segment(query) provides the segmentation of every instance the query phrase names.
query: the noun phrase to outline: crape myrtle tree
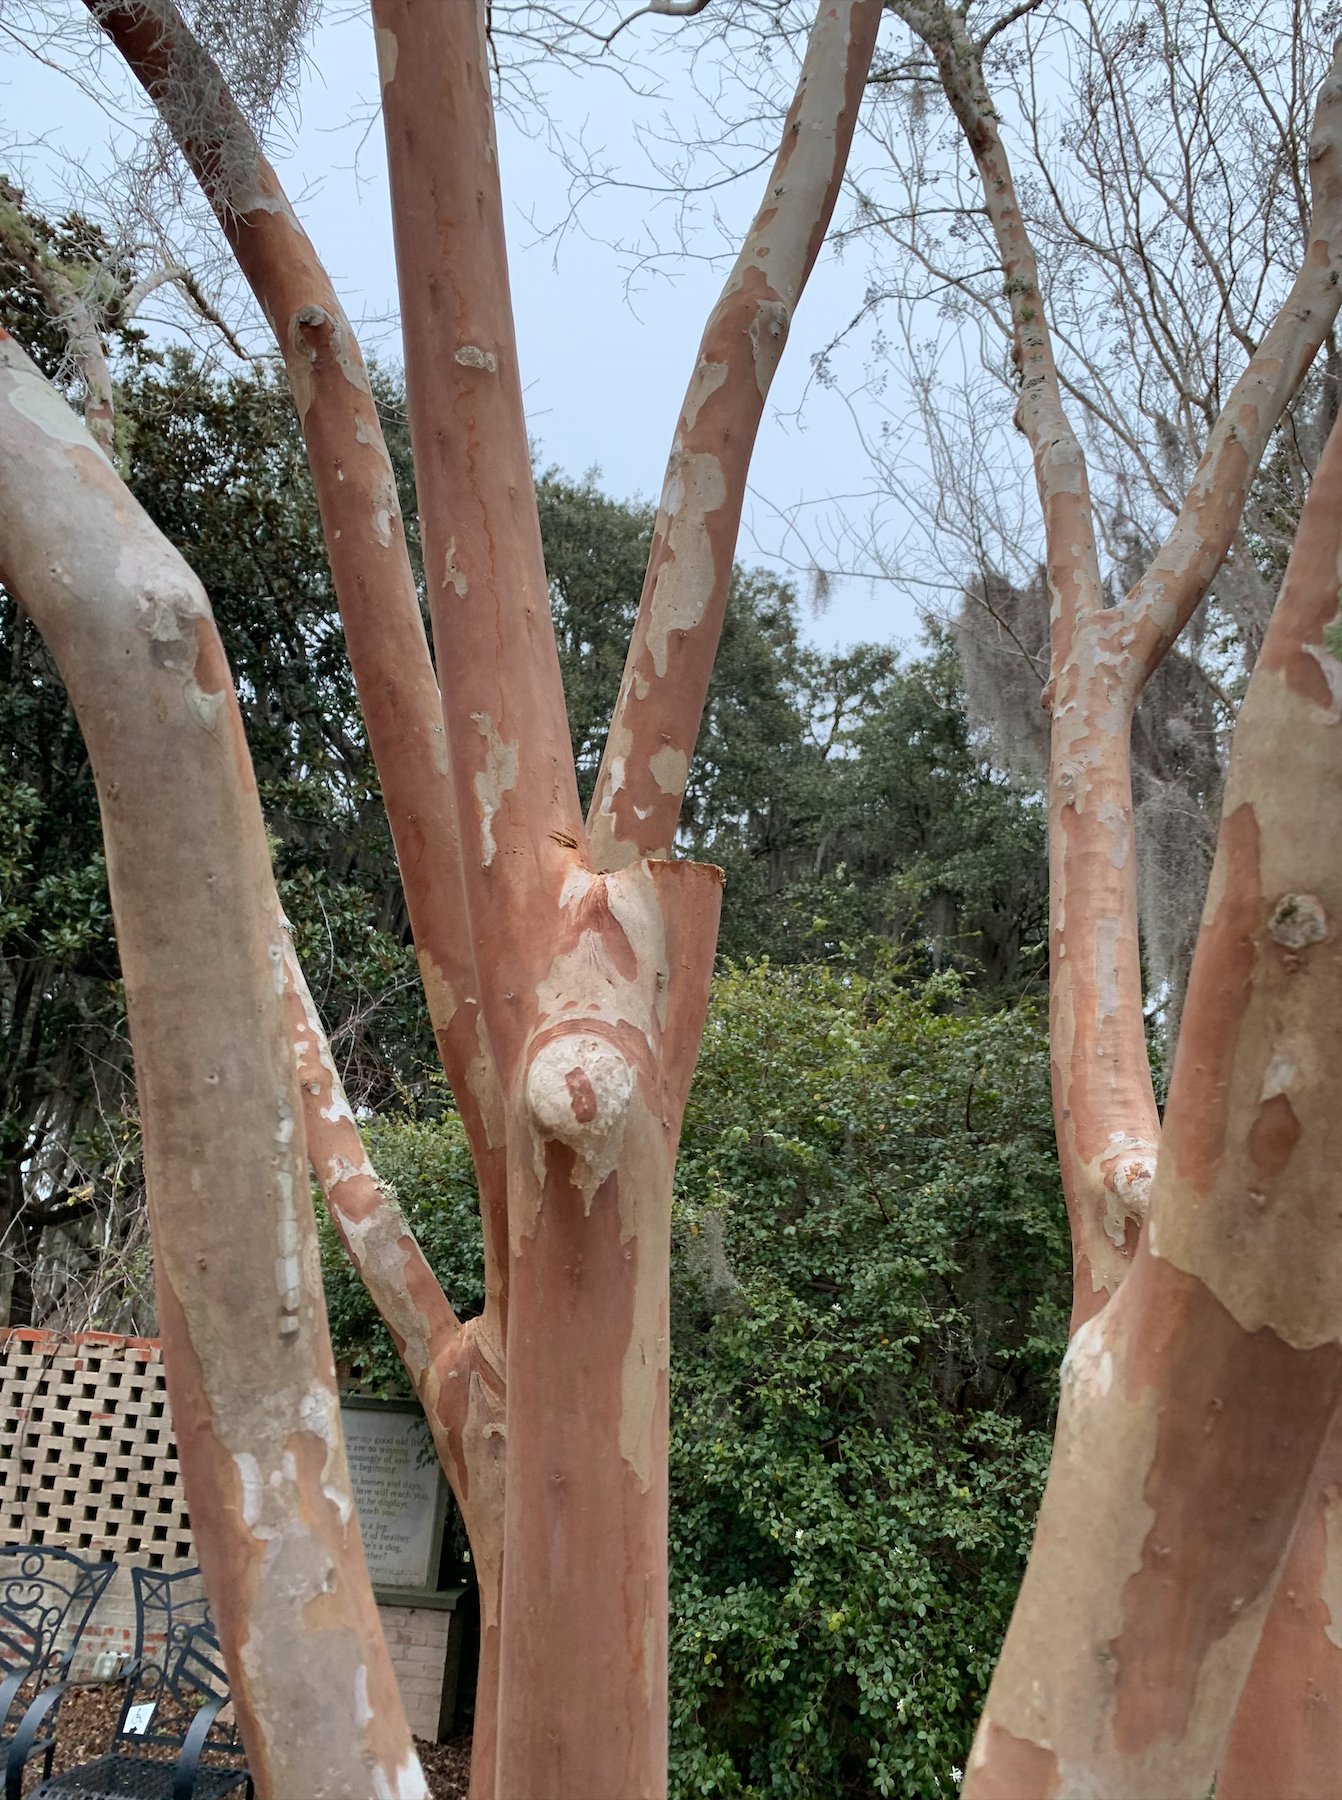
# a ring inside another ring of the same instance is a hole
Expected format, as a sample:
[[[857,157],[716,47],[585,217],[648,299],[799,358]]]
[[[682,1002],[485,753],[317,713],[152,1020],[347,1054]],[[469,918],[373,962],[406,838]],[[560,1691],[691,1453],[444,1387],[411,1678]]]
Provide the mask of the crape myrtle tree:
[[[1148,570],[1175,519],[1236,379],[1268,329],[1308,247],[1311,204],[1308,151],[1314,99],[1332,50],[1330,15],[1303,0],[1284,9],[1247,0],[1133,6],[1122,0],[1041,6],[985,48],[989,87],[1010,149],[1014,192],[1038,259],[1059,387],[1085,457],[1105,598],[1121,598]],[[872,365],[886,387],[872,444],[877,515],[854,527],[847,544],[923,590],[934,607],[951,606],[973,714],[991,730],[995,756],[1043,787],[1049,758],[1049,720],[1038,699],[1049,678],[1049,601],[1034,485],[1022,435],[1013,431],[1013,323],[997,244],[970,146],[939,95],[935,58],[914,33],[902,46],[891,41],[873,77],[888,103],[872,107],[850,230],[872,259],[865,311],[882,323]],[[1143,960],[1164,1061],[1171,1057],[1215,840],[1229,728],[1273,605],[1308,481],[1337,408],[1337,334],[1330,330],[1251,481],[1231,547],[1190,624],[1141,689],[1132,730],[1133,817]],[[836,379],[849,349],[838,341],[826,363]]]
[[[6,584],[39,624],[73,696],[98,780],[140,1093],[162,1330],[189,1498],[253,1765],[265,1793],[421,1792],[377,1629],[349,1500],[302,1163],[310,1155],[335,1222],[401,1351],[461,1505],[479,1574],[483,1621],[474,1792],[652,1795],[665,1789],[667,1239],[675,1143],[707,1001],[720,897],[719,871],[670,857],[725,604],[751,446],[797,300],[828,228],[880,19],[878,0],[823,0],[761,210],[707,328],[675,434],[642,601],[589,819],[580,811],[542,558],[509,302],[484,5],[395,0],[374,9],[403,304],[409,408],[438,675],[430,661],[379,417],[350,324],[219,69],[168,0],[89,1],[89,11],[141,81],[209,201],[284,355],[303,428],[348,649],[394,838],[429,1011],[477,1165],[486,1248],[486,1310],[461,1324],[368,1163],[279,913],[236,704],[201,587],[126,496],[106,458],[6,339]],[[219,1271],[244,1203],[251,1232],[228,1281]]]
[[[1334,1137],[1330,1068],[1338,874],[1326,804],[1332,784],[1338,667],[1330,634],[1337,602],[1336,435],[1319,467],[1284,588],[1239,716],[1214,867],[1161,1136],[1144,1031],[1132,812],[1130,728],[1139,695],[1204,598],[1239,530],[1247,494],[1273,433],[1337,318],[1342,251],[1342,85],[1336,60],[1318,96],[1307,161],[1313,208],[1299,277],[1221,407],[1168,535],[1118,603],[1104,589],[1084,448],[1071,424],[1050,334],[1048,299],[982,65],[992,35],[956,8],[893,4],[925,50],[980,177],[985,228],[1001,271],[1018,395],[1015,419],[1031,448],[1044,527],[1050,642],[1043,705],[1049,716],[1051,1031],[1056,1128],[1075,1251],[1074,1327],[1053,1466],[1030,1564],[966,1775],[973,1795],[1050,1795],[1096,1784],[1112,1794],[1201,1794],[1221,1767],[1217,1792],[1329,1791],[1340,1714],[1327,1621],[1326,1507],[1306,1494],[1338,1392],[1329,1163]],[[1303,1500],[1299,1536],[1225,1766],[1226,1740]]]
[[[282,1008],[283,946],[265,831],[235,693],[203,588],[188,566],[133,502],[97,441],[6,332],[0,336],[0,506],[4,581],[39,627],[66,684],[94,766],[141,1103],[159,1318],[168,1358],[176,1433],[203,1567],[229,1657],[233,1699],[265,1791],[424,1793],[364,1565],[341,1437],[335,1375],[321,1294],[294,1056]],[[327,1721],[313,1703],[314,1683],[344,1698]],[[252,1230],[239,1232],[235,1206],[241,1196]],[[288,1646],[291,1654],[272,1666],[268,1646]],[[292,1656],[302,1635],[307,1667]]]
[[[270,1030],[283,994],[309,1148],[336,1225],[400,1347],[462,1504],[481,1577],[484,1617],[477,1792],[656,1792],[664,1779],[665,1211],[678,1122],[704,1008],[718,897],[712,872],[670,860],[727,586],[750,444],[796,298],[832,210],[880,16],[876,4],[822,4],[765,201],[705,336],[678,426],[632,645],[587,822],[580,816],[545,593],[510,322],[482,10],[389,0],[376,6],[425,563],[439,659],[436,682],[418,619],[385,447],[350,327],[218,70],[165,0],[89,1],[192,166],[277,337],[302,419],[355,676],[395,838],[431,1016],[477,1164],[486,1237],[486,1311],[461,1326],[368,1165],[254,848],[229,864],[248,896],[208,918],[249,967],[240,920],[271,971]],[[1051,607],[1053,1056],[1062,1165],[1076,1247],[1078,1339],[1067,1370],[1059,1445],[1034,1556],[967,1779],[979,1793],[1205,1791],[1224,1740],[1339,1386],[1329,1279],[1337,1248],[1325,1172],[1337,1163],[1329,1085],[1338,886],[1335,839],[1310,814],[1335,746],[1336,505],[1322,471],[1241,720],[1216,870],[1145,1232],[1159,1130],[1142,1034],[1126,746],[1133,701],[1205,593],[1237,529],[1248,481],[1338,308],[1336,92],[1326,85],[1316,122],[1313,223],[1300,280],[1229,397],[1169,538],[1122,607],[1104,607],[1083,453],[1064,413],[1033,253],[982,74],[982,51],[1018,13],[971,31],[963,13],[898,6],[929,51],[979,170],[1010,306],[1021,398],[1044,508]],[[196,1370],[221,1406],[201,1422],[195,1480],[219,1476],[217,1428],[235,1433],[274,1395],[262,1381],[230,1412],[227,1315],[204,1275],[163,1250],[191,1240],[190,1161],[154,1163],[153,1005],[130,1008],[142,1090],[165,1316],[175,1408],[188,1412]],[[266,1543],[323,1544],[347,1636],[380,1681],[357,1554],[281,1455],[256,1504],[208,1516],[214,1577]],[[231,1658],[255,1661],[241,1708],[266,1769],[265,1721],[249,1697],[281,1658],[303,1755],[322,1710],[303,1684],[294,1613],[251,1635],[238,1603],[222,1609]],[[324,1337],[301,1280],[310,1232],[273,1183],[284,1336],[322,1367]],[[51,500],[33,508],[5,576],[36,617],[72,617],[39,547]],[[142,617],[189,710],[225,691],[182,671],[166,612],[146,588]],[[405,1771],[403,1724],[369,1675],[380,1767]],[[111,890],[124,945],[161,902],[114,869]],[[351,1767],[366,1748],[343,1718],[320,1752]],[[268,1422],[272,1445],[303,1428],[292,1385]],[[43,464],[30,438],[12,476],[21,502]],[[341,1491],[338,1437],[318,1484]],[[178,1005],[164,1025],[163,1056],[191,1013]],[[251,816],[233,804],[233,839],[254,841]],[[303,1138],[289,1100],[288,1155]]]
[[[896,934],[911,970],[966,959],[1009,988],[1038,963],[1046,885],[1039,805],[984,768],[966,726],[954,656],[946,651],[901,669],[892,651],[814,652],[799,643],[795,602],[774,581],[736,571],[680,821],[681,849],[726,871],[718,958],[840,956],[874,927]],[[143,346],[114,363],[117,433],[130,490],[203,579],[231,666],[274,858],[277,886],[353,1107],[438,1107],[443,1096],[390,837],[339,625],[298,418],[282,370],[211,380],[197,355]],[[0,917],[0,1016],[6,1044],[1,1115],[11,1196],[0,1252],[11,1270],[9,1324],[156,1331],[130,1062],[93,779],[65,691],[33,624],[7,596],[0,603],[0,731],[8,770],[0,795],[6,909]],[[581,799],[589,800],[638,602],[656,511],[545,472],[535,485]],[[58,382],[66,345],[20,268],[0,291],[0,320]],[[422,600],[416,507],[401,383],[371,370]]]

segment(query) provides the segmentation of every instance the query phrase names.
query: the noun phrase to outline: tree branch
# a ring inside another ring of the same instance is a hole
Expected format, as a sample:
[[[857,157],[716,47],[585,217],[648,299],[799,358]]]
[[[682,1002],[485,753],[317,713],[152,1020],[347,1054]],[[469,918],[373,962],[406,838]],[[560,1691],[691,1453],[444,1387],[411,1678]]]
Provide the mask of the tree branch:
[[[324,269],[221,75],[169,0],[86,0],[89,7],[158,108],[210,202],[279,344],[300,416],[349,656],[389,819],[429,1011],[443,1064],[470,1140],[480,1184],[491,1326],[501,1344],[506,1326],[506,1188],[497,1079],[479,1013],[475,969],[467,930],[454,796],[438,692],[406,548],[392,468],[359,347]]]
[[[482,0],[377,0],[374,6],[402,309],[408,401],[428,587],[462,839],[462,861],[480,996],[495,1059],[506,1091],[523,1054],[521,996],[545,978],[551,953],[537,920],[553,918],[568,878],[587,858],[537,513],[513,322]]]
[[[587,823],[592,856],[598,869],[615,870],[643,856],[667,857],[671,851],[722,625],[750,459],[769,388],[801,294],[820,249],[839,193],[881,17],[879,0],[822,0],[766,194],[725,288],[707,324],[675,433],[639,611]]]
[[[167,1380],[188,1503],[249,1762],[261,1798],[412,1787],[418,1768],[358,1540],[320,1277],[296,1074],[276,975],[281,954],[271,860],[235,692],[207,599],[196,577],[136,504],[93,439],[8,335],[0,331],[0,574],[36,622],[63,678],[95,767],[143,1123],[144,1161]],[[367,1707],[331,1709],[331,1691],[367,1695]]]
[[[30,229],[11,184],[0,179],[0,245],[27,274],[42,295],[53,320],[66,334],[70,355],[85,385],[84,421],[95,440],[109,457],[114,455],[115,411],[112,383],[102,336],[88,296]]]
[[[334,1224],[352,1262],[395,1341],[416,1393],[423,1399],[437,1436],[437,1415],[425,1393],[432,1371],[461,1346],[462,1326],[390,1194],[369,1162],[315,1005],[299,964],[288,921],[280,912],[286,1005],[302,1100],[309,1159]]]
[[[1138,683],[1145,680],[1178,636],[1211,586],[1239,527],[1249,489],[1271,437],[1337,317],[1342,301],[1342,40],[1317,99],[1309,156],[1312,212],[1308,247],[1292,289],[1223,406],[1179,514],[1158,554],[1125,601],[1123,611],[1136,632],[1133,647]]]

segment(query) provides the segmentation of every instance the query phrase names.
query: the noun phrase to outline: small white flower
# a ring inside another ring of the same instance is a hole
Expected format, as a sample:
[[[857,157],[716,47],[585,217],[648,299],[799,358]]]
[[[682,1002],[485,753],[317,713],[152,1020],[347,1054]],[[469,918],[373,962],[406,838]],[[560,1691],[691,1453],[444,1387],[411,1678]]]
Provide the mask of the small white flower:
[[[952,1766],[951,1772],[951,1776],[954,1783],[959,1786],[962,1780],[962,1770],[958,1767]]]

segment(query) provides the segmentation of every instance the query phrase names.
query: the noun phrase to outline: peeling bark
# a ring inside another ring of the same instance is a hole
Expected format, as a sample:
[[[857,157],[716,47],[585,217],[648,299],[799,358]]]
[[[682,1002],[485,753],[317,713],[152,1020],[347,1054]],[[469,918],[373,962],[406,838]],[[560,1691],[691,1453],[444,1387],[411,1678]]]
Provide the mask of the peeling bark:
[[[394,1256],[384,1260],[369,1293],[400,1348],[467,1526],[482,1592],[499,1574],[502,1545],[501,1446],[503,1351],[507,1326],[507,1185],[498,1083],[483,1022],[466,923],[455,797],[441,705],[406,549],[392,469],[359,346],[322,265],[218,70],[168,0],[88,0],[89,7],[162,113],[218,218],[242,270],[276,336],[300,417],[347,646],[394,842],[424,989],[439,1053],[470,1141],[480,1195],[486,1270],[486,1312],[463,1330],[448,1370],[435,1352],[420,1366],[402,1327],[420,1310],[437,1322],[430,1341],[446,1343],[442,1319],[452,1311],[418,1251],[398,1268]],[[497,1604],[484,1598],[473,1785],[492,1795],[491,1693],[498,1650]],[[355,1255],[362,1276],[374,1272]]]
[[[546,946],[537,940],[536,906],[549,915],[580,850],[583,834],[533,488],[512,317],[482,8],[473,3],[444,8],[404,0],[374,6],[403,311],[408,397],[430,602],[459,819],[470,937],[488,1037],[505,1094],[528,1030],[520,998],[539,980]]]
[[[1052,717],[1050,785],[1050,1023],[1055,1119],[1074,1248],[1074,1328],[1095,1317],[1123,1280],[1134,1254],[1152,1183],[1160,1135],[1145,1046],[1133,852],[1130,750],[1132,716],[1142,689],[1205,595],[1239,529],[1247,492],[1274,430],[1336,319],[1342,290],[1342,68],[1338,54],[1318,96],[1310,148],[1311,230],[1303,266],[1284,304],[1228,397],[1174,526],[1149,568],[1118,608],[1101,608],[1084,458],[1062,407],[1032,248],[1020,214],[976,47],[956,11],[899,4],[895,8],[934,51],[945,92],[976,158],[1005,273],[1022,388],[1017,419],[1031,440],[1045,521],[1051,606],[1051,671],[1045,698]],[[1281,1598],[1247,1688],[1245,1725],[1237,1731],[1217,1791],[1248,1796],[1266,1768],[1313,1767],[1320,1784],[1301,1793],[1332,1794],[1342,1742],[1342,1671],[1312,1611],[1292,1597],[1312,1589],[1328,1495],[1315,1487]],[[1012,1772],[1006,1737],[992,1726],[981,1793],[1051,1791]],[[1259,1145],[1289,1159],[1292,1122],[1279,1098],[1258,1119]],[[1307,1734],[1291,1734],[1302,1691],[1312,1696]],[[1014,1751],[1033,1765],[1037,1748]]]
[[[707,1005],[719,911],[720,873],[693,864],[643,861],[613,875],[583,875],[562,914],[554,958],[556,984],[534,1010],[533,1049],[513,1103],[510,1137],[520,1149],[511,1169],[513,1307],[508,1349],[508,1462],[498,1794],[507,1800],[584,1795],[656,1796],[666,1793],[667,1471],[670,1203],[676,1144]],[[539,1070],[563,1077],[567,1107]],[[556,1656],[557,1643],[582,1649]]]
[[[1313,218],[1306,258],[1292,291],[1227,400],[1176,522],[1149,569],[1119,607],[1104,607],[1084,453],[1063,408],[1036,261],[982,72],[982,46],[969,37],[961,11],[894,0],[894,8],[927,45],[980,174],[1010,302],[1020,393],[1016,418],[1031,444],[1045,529],[1052,668],[1044,699],[1052,720],[1049,793],[1050,919],[1050,1032],[1055,1121],[1074,1252],[1074,1328],[1098,1312],[1127,1274],[1146,1212],[1160,1136],[1143,1020],[1131,782],[1131,721],[1143,687],[1208,590],[1238,528],[1248,488],[1270,437],[1337,315],[1342,295],[1342,67],[1336,59],[1318,97],[1310,155]]]
[[[490,1311],[463,1324],[456,1316],[396,1204],[369,1161],[285,921],[281,913],[286,1005],[303,1111],[308,1153],[334,1226],[396,1346],[433,1435],[438,1456],[458,1502],[470,1541],[481,1604],[481,1649],[472,1768],[472,1789],[493,1796],[493,1695],[496,1691],[503,1538],[504,1429],[503,1357]]]
[[[1007,1792],[1027,1754],[1036,1760],[1018,1795],[1100,1791],[1110,1796],[1203,1796],[1217,1770],[1310,1479],[1342,1389],[1342,1225],[1335,1198],[1342,1132],[1334,1075],[1342,1060],[1342,844],[1329,809],[1342,769],[1330,666],[1342,570],[1342,434],[1334,431],[1315,478],[1280,599],[1237,722],[1218,846],[1172,1079],[1149,1224],[1128,1279],[1104,1311],[1077,1331],[1065,1364],[1057,1443],[1032,1556],[965,1779],[970,1797]]]
[[[488,1131],[487,1115],[497,1111],[496,1078],[482,1055],[473,961],[466,943],[455,800],[439,696],[405,544],[392,470],[359,347],[325,271],[216,66],[184,24],[172,0],[86,0],[91,11],[155,102],[210,202],[281,349],[301,421],[346,641],[393,836],[428,1006],[441,1056],[470,1138],[482,1193],[488,1290],[502,1322],[501,1249],[506,1237],[505,1173]]]
[[[1268,1794],[1283,1800],[1331,1800],[1338,1790],[1342,1725],[1342,1443],[1335,1422],[1311,1480],[1277,1592],[1239,1705],[1227,1753],[1217,1773],[1216,1800],[1261,1800]]]
[[[264,828],[235,694],[201,583],[134,502],[89,434],[8,336],[0,334],[0,568],[50,646],[85,734],[97,784],[139,1089],[159,1313],[184,1482],[252,1773],[262,1796],[379,1794],[405,1800],[426,1794],[377,1618],[349,1483],[309,1195],[300,1102],[283,1006],[283,950]]]
[[[503,1578],[496,1791],[507,1800],[666,1792],[666,1378],[670,1188],[679,1126],[706,1008],[719,906],[720,874],[688,864],[638,861],[614,876],[592,872],[578,803],[535,507],[507,278],[482,9],[382,0],[375,7],[422,527],[462,836],[465,887],[484,1019],[504,1095],[499,1124],[507,1146],[510,1256]]]
[[[465,1513],[481,1578],[484,1640],[471,1792],[507,1797],[664,1794],[666,1777],[666,1458],[669,1214],[675,1147],[706,1008],[719,908],[721,873],[622,850],[619,870],[594,871],[578,800],[539,536],[510,305],[482,5],[379,0],[374,9],[391,171],[412,430],[442,695],[440,720],[380,435],[353,335],[280,189],[219,76],[168,0],[87,0],[173,128],[277,333],[304,426],[352,662],[391,818],[425,984],[446,1069],[472,1137],[485,1215],[489,1300],[483,1320],[458,1324],[366,1166],[295,964],[289,969],[291,1015],[316,1163],[333,1213],[417,1384]],[[723,434],[734,433],[727,510],[711,524],[718,615],[731,565],[746,459],[791,310],[829,221],[879,16],[877,0],[824,0],[773,195],[740,266],[740,293],[715,315],[733,412],[683,449],[721,461]],[[650,652],[685,713],[683,740],[649,742],[645,765],[675,820],[721,616],[694,627],[701,690],[670,672],[699,602],[682,579],[709,540],[708,508],[660,554],[664,583],[649,578]],[[720,385],[711,379],[682,422],[692,434]]]
[[[751,456],[768,393],[795,310],[824,239],[840,190],[882,13],[881,0],[822,0],[763,202],[706,327],[673,439],[638,616],[587,821],[595,867],[616,870],[643,856],[670,855],[723,621]]]

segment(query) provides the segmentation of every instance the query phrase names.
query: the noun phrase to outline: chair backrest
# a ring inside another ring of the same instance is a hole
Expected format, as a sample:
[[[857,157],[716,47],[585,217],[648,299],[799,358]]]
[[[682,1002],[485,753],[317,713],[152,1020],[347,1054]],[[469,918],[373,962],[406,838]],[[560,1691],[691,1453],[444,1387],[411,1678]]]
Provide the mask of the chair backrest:
[[[38,1688],[48,1685],[67,1666],[92,1611],[116,1571],[113,1563],[91,1563],[62,1548],[50,1546],[0,1546],[0,1686],[15,1676],[23,1676],[8,1713],[13,1722],[21,1715],[20,1697],[26,1702]]]
[[[180,1749],[197,1711],[209,1699],[229,1692],[220,1648],[198,1568],[168,1572],[132,1567],[136,1612],[136,1662],[128,1683],[114,1741],[116,1748],[130,1750],[148,1745]],[[235,1768],[246,1764],[235,1720],[230,1724],[219,1723],[211,1731],[207,1746]]]

